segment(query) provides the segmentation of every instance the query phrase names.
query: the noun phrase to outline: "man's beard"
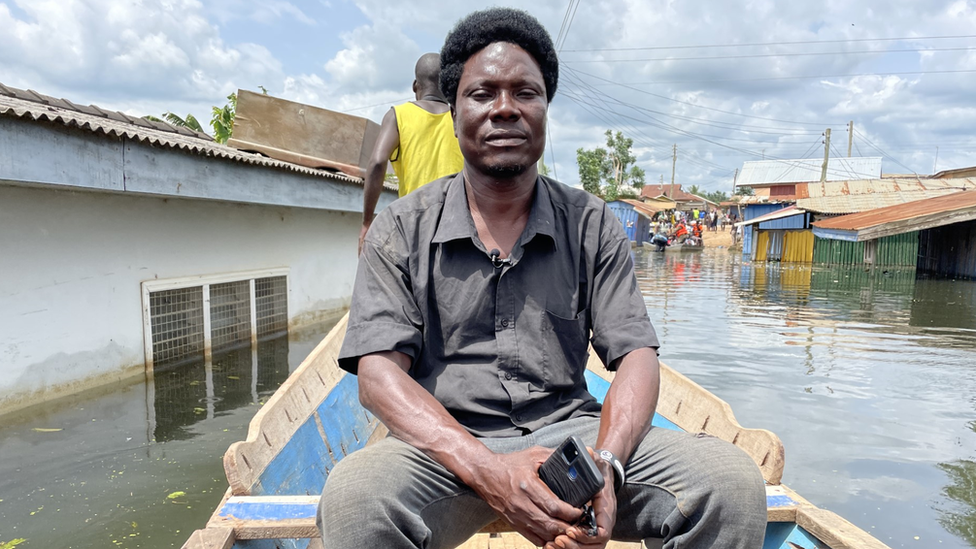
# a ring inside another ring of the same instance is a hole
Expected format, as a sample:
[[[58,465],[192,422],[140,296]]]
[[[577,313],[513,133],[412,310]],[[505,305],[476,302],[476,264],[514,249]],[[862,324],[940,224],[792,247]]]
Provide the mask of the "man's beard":
[[[523,164],[499,164],[495,165],[490,165],[486,166],[486,170],[489,175],[496,178],[503,179],[515,177],[523,174],[528,170],[528,166]]]

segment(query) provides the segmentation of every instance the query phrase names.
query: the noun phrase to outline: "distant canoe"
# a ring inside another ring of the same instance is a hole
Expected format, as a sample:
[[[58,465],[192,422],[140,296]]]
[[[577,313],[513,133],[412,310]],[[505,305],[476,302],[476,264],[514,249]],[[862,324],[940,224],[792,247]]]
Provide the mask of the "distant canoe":
[[[246,440],[232,444],[222,459],[230,487],[205,528],[194,532],[183,547],[187,549],[230,549],[263,548],[316,549],[323,546],[314,521],[320,493],[331,468],[344,456],[386,435],[385,427],[359,404],[356,377],[344,373],[337,366],[337,357],[349,317],[343,318],[252,419]],[[769,431],[743,428],[737,423],[729,405],[679,373],[662,364],[660,397],[653,425],[662,428],[706,433],[731,442],[749,454],[759,467],[767,483],[768,524],[763,549],[886,549],[885,545],[836,514],[816,507],[780,483],[784,465],[784,449],[778,437]],[[467,549],[494,547],[533,547],[499,519],[462,546]],[[586,375],[589,391],[602,402],[613,378],[591,351]],[[640,548],[640,544],[615,543],[611,546]]]

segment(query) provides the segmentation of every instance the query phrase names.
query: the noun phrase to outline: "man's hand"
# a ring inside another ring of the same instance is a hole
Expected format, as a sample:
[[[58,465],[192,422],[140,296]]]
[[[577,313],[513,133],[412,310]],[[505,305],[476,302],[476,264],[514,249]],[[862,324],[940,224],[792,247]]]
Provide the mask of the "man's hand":
[[[554,450],[541,447],[534,447],[510,454],[495,454],[491,461],[478,468],[475,481],[469,484],[482,499],[534,545],[539,546],[557,539],[560,534],[564,537],[581,515],[582,511],[557,498],[539,477],[538,469]]]
[[[591,503],[595,511],[597,531],[595,536],[589,536],[578,526],[573,526],[567,530],[565,534],[557,536],[555,540],[546,544],[546,549],[603,549],[610,540],[615,524],[617,510],[616,495],[614,491],[614,473],[610,464],[594,455],[597,465],[604,477],[604,487],[593,499]],[[593,449],[587,449],[593,454]]]

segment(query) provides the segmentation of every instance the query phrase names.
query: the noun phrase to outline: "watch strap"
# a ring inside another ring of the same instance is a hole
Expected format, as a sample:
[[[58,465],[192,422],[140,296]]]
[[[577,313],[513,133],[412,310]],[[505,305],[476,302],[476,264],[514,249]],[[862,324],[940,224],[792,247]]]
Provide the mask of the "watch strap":
[[[623,465],[617,457],[609,450],[601,449],[597,451],[598,456],[603,460],[609,463],[614,473],[614,491],[617,492],[621,489],[625,481],[625,471]]]

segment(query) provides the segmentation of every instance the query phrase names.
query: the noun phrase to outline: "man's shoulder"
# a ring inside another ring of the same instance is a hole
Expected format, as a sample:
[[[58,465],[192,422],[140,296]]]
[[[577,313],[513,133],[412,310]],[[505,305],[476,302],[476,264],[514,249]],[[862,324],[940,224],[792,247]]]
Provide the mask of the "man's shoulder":
[[[540,176],[543,182],[546,186],[553,204],[557,206],[564,206],[587,210],[597,210],[601,211],[606,207],[606,203],[598,197],[580,188],[572,187],[547,176]]]
[[[450,185],[456,176],[456,174],[452,174],[440,178],[423,185],[401,198],[390,204],[387,208],[393,215],[401,215],[414,211],[427,210],[434,206],[443,206]]]

